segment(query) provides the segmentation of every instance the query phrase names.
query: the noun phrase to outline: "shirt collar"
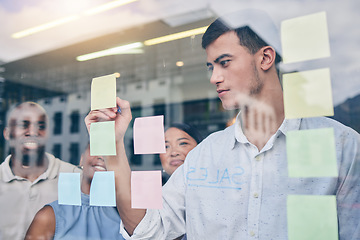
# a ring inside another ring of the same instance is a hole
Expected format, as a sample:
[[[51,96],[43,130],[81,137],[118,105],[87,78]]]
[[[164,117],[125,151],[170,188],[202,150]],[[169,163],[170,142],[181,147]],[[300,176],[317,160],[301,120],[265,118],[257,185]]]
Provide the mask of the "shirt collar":
[[[288,131],[299,130],[300,128],[300,124],[302,119],[284,119],[282,123],[279,128],[275,134],[275,137],[279,136],[281,133],[285,135],[285,137]],[[234,124],[234,141],[232,147],[233,149],[236,143],[236,142],[243,143],[249,143],[249,142],[243,132],[241,125],[241,116],[240,118],[241,111],[236,115],[236,120]]]
[[[13,180],[24,180],[26,179],[15,175],[14,175],[10,167],[10,161],[11,155],[8,155],[4,161],[1,165],[2,165],[1,172],[2,170],[2,180],[5,182],[9,182]],[[53,169],[54,169],[54,165],[55,163],[54,158],[51,154],[45,153],[45,157],[49,160],[49,164],[47,170],[38,177],[33,183],[35,183],[41,180],[49,178],[50,179],[52,179],[56,177],[56,173],[55,175]]]
[[[299,130],[302,119],[298,118],[296,119],[284,119],[284,120],[277,132],[278,133],[279,131],[283,133],[286,137],[288,131],[292,131]]]
[[[37,180],[45,179],[49,178],[50,179],[54,179],[57,175],[57,171],[58,173],[56,166],[55,157],[52,155],[48,153],[45,153],[45,155],[48,160],[48,167],[46,171],[44,173],[39,176]]]
[[[10,159],[11,155],[7,156],[3,163],[1,164],[2,168],[1,166],[2,175],[1,173],[2,179],[2,181],[7,182],[9,182],[15,179],[19,179],[13,173],[10,167]]]
[[[237,114],[235,124],[234,122],[235,128],[235,138],[238,142],[243,143],[248,143],[248,141],[246,137],[243,132],[241,125],[242,125],[241,120],[241,116],[240,118],[241,111]]]

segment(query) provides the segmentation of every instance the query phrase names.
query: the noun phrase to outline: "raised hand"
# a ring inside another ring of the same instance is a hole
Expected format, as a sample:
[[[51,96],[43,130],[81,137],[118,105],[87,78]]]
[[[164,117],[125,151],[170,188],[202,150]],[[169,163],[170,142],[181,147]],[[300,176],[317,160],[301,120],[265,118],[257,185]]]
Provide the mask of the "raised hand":
[[[90,111],[88,115],[85,118],[85,122],[88,132],[90,132],[90,129],[91,123],[107,121],[115,121],[115,125],[116,137],[117,140],[124,137],[125,133],[132,118],[131,110],[129,102],[125,100],[123,100],[118,97],[117,96],[116,101],[117,107],[95,110]],[[119,107],[121,111],[117,111]]]

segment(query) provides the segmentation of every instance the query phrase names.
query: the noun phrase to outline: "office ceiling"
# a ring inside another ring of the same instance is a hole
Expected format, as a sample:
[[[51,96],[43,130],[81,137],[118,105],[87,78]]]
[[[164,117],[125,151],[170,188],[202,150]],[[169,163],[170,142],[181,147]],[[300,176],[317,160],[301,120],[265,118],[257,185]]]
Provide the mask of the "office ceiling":
[[[326,67],[331,67],[334,103],[341,102],[360,93],[360,80],[358,79],[360,62],[357,51],[360,40],[360,29],[357,25],[360,21],[360,1],[354,0],[346,0],[342,1],[334,0],[276,0],[272,1],[264,0],[257,0],[253,1],[241,0],[138,0],[111,10],[92,15],[85,15],[85,11],[115,0],[54,0],[50,1],[44,0],[0,0],[0,64],[8,63],[0,67],[0,73],[8,70],[21,72],[28,67],[42,67],[44,61],[57,64],[70,58],[74,59],[75,55],[89,52],[102,50],[116,45],[118,39],[131,41],[141,34],[145,36],[159,36],[169,33],[170,29],[181,29],[184,25],[190,26],[192,22],[197,22],[202,19],[207,19],[245,8],[255,8],[267,11],[279,28],[282,21],[287,19],[323,11],[327,12],[327,18],[331,51],[331,57],[320,61],[311,61],[283,67],[298,70],[303,70]],[[75,20],[41,32],[14,40],[11,35],[17,32],[68,17],[77,16]],[[148,24],[153,25],[155,30],[144,29]]]
[[[112,33],[158,20],[162,19],[167,20],[169,24],[177,25],[197,20],[209,16],[210,12],[205,10],[209,1],[203,0],[192,1],[184,0],[180,1],[156,0],[138,0],[106,11],[91,15],[86,15],[86,11],[105,4],[120,0],[79,0],[75,1],[71,0],[28,0],[24,1],[0,0],[0,20],[1,24],[0,41],[0,61],[5,62],[10,62],[56,49]],[[13,34],[27,29],[55,22],[64,19],[68,22],[56,26],[47,30],[41,31],[31,35],[16,39],[12,37]]]

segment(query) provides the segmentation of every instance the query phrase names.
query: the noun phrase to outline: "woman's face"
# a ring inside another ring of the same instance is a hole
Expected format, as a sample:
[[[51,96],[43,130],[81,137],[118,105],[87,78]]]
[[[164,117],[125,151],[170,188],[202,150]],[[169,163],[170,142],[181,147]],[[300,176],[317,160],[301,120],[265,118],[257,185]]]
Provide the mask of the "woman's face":
[[[90,150],[88,147],[85,152],[84,152],[82,156],[81,163],[83,166],[83,175],[87,180],[91,182],[95,172],[98,171],[105,171],[107,170],[106,167],[104,160],[101,156],[90,156]]]
[[[185,162],[185,158],[189,151],[193,149],[197,144],[194,138],[185,132],[177,128],[172,127],[168,129],[165,133],[165,139],[166,153],[160,154],[160,158],[162,165],[163,169],[170,175],[181,165]]]

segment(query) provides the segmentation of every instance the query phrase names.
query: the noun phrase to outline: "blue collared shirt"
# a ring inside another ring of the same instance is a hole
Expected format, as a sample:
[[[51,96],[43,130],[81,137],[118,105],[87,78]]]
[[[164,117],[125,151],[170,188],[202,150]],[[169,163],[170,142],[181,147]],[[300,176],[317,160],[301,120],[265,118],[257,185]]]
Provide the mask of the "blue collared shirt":
[[[351,240],[360,239],[360,136],[355,131],[331,119],[322,117],[314,118],[285,120],[277,131],[260,151],[254,145],[249,142],[243,133],[238,118],[235,124],[222,131],[212,134],[189,153],[184,164],[175,171],[163,189],[163,210],[148,210],[144,218],[135,230],[131,239],[173,239],[186,232],[188,240],[213,239],[272,239],[277,240],[288,239],[286,199],[288,195],[336,195],[339,226],[339,235],[341,240]],[[334,128],[338,173],[338,177],[304,178],[293,178],[288,176],[286,149],[286,135],[288,131],[323,128]],[[127,238],[129,237],[122,227],[121,232]]]

